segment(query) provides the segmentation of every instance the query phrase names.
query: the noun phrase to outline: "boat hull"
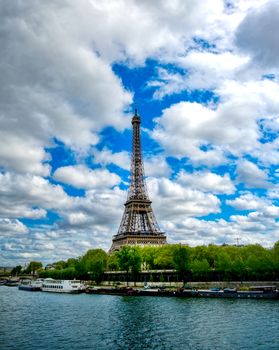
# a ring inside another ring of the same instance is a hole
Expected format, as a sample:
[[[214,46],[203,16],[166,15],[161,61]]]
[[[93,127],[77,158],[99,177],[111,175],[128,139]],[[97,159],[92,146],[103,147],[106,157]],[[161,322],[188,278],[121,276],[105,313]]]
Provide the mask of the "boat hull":
[[[129,295],[138,295],[139,291],[131,288],[87,288],[85,291],[85,293],[90,294],[95,294],[114,295],[122,295],[120,296]]]
[[[19,290],[30,291],[34,292],[37,291],[41,291],[41,288],[37,286],[23,285],[19,285],[18,288]]]
[[[117,295],[128,296],[126,295],[145,296],[153,296],[168,297],[191,298],[223,298],[246,299],[279,299],[279,291],[266,292],[250,291],[231,291],[227,292],[223,291],[199,290],[176,290],[178,291],[158,290],[132,289],[122,288],[124,289],[110,288],[87,288],[85,292],[89,294],[96,294]]]
[[[42,288],[41,290],[42,292],[55,293],[73,294],[78,294],[83,293],[83,290],[53,290],[45,288]]]
[[[203,298],[224,298],[245,299],[279,299],[279,292],[276,291],[272,292],[242,291],[231,292],[215,291],[197,291],[196,296],[196,297]]]
[[[19,286],[19,282],[7,282],[6,281],[5,286],[12,287],[18,287]]]

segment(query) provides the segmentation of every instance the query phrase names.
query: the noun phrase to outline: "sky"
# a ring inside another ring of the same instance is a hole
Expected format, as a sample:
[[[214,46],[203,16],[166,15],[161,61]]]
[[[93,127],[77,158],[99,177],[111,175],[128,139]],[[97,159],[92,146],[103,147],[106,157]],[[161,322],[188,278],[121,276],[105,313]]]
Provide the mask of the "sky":
[[[48,0],[0,1],[0,4],[0,222],[0,266],[13,266],[34,260],[46,263],[80,256],[93,247],[109,250],[113,234],[117,233],[124,209],[129,181],[131,142],[131,118],[136,106],[141,117],[142,147],[147,186],[156,218],[169,243],[183,243],[192,246],[214,244],[259,244],[270,248],[279,238],[279,79],[278,0],[140,0]]]

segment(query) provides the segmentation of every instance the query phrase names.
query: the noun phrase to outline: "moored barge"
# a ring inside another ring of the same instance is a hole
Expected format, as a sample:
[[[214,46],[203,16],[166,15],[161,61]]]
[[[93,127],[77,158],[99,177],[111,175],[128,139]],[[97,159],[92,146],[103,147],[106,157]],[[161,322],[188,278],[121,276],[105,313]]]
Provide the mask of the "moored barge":
[[[279,292],[275,286],[266,286],[262,287],[251,287],[249,291],[239,291],[233,288],[226,288],[223,290],[216,289],[210,290],[203,290],[185,289],[181,288],[177,290],[157,289],[152,288],[148,289],[145,288],[141,289],[135,289],[126,287],[120,288],[101,287],[87,288],[85,293],[92,294],[105,294],[110,295],[133,296],[153,296],[168,297],[191,298],[224,298],[247,299],[279,299]]]

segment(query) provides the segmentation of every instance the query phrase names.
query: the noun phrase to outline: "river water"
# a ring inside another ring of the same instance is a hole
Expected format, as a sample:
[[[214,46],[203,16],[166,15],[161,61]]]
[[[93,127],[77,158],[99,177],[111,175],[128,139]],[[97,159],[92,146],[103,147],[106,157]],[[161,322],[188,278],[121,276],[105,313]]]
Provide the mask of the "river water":
[[[228,349],[248,349],[279,350],[279,301],[265,300],[203,299],[180,299],[176,298],[96,295],[67,295],[51,293],[21,291],[14,287],[0,286],[0,349],[34,350],[41,349],[61,350],[90,349],[102,350],[117,349],[191,349],[195,350]]]

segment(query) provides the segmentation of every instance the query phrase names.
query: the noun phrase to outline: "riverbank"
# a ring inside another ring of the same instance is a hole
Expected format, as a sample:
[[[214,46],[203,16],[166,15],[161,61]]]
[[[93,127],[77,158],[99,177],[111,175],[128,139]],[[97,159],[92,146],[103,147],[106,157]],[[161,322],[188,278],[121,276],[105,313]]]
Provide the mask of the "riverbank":
[[[161,285],[165,286],[167,288],[181,288],[185,285],[193,289],[207,289],[218,288],[222,289],[227,288],[235,288],[238,290],[247,290],[253,286],[276,286],[277,289],[279,289],[279,281],[232,281],[228,282],[222,281],[215,281],[211,282],[201,281],[199,282],[188,282],[184,284],[182,282],[159,283],[157,282],[148,282],[148,286],[153,287],[157,287]],[[128,284],[125,282],[119,282],[116,284],[120,287],[128,286],[129,287],[143,287],[145,283],[141,282],[128,282]],[[115,282],[113,283],[109,281],[103,281],[100,286],[111,286],[115,285]]]

